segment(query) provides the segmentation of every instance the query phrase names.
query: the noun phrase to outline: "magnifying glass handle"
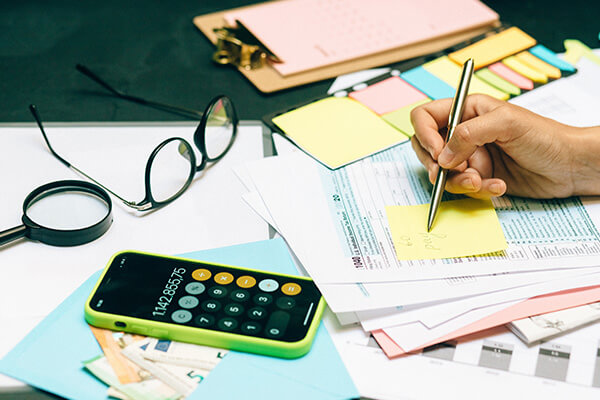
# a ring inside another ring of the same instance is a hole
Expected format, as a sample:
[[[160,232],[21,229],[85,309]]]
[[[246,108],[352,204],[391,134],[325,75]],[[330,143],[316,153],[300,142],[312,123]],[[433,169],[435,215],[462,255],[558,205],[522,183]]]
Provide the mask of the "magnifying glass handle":
[[[28,228],[24,225],[22,225],[0,232],[0,246],[13,241],[20,238],[24,236]]]

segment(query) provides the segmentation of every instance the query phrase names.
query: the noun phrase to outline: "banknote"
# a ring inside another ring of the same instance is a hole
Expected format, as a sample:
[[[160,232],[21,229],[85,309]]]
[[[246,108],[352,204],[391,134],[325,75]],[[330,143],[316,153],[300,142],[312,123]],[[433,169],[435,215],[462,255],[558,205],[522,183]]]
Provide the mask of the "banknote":
[[[143,336],[125,334],[122,332],[115,332],[110,330],[89,326],[92,332],[103,352],[108,362],[112,368],[121,384],[140,382],[144,377],[145,372],[121,354],[121,350],[127,345],[144,338]]]
[[[190,367],[206,370],[210,370],[216,366],[223,357],[227,354],[227,350],[218,348],[160,339],[148,338],[148,344],[142,350],[143,357],[149,360]]]
[[[144,351],[151,339],[148,338],[141,341],[133,343],[123,349],[121,353],[136,365],[175,390],[180,395],[185,397],[192,393],[197,386],[211,370],[209,370],[170,364],[162,362],[154,361],[144,358]]]
[[[99,356],[95,358],[84,362],[84,367],[91,373],[110,387],[115,389],[127,399],[136,400],[177,400],[181,399],[182,395],[165,384],[161,380],[151,377],[141,381],[127,384],[121,384],[118,379],[110,364],[105,356]]]
[[[564,332],[570,331],[587,324],[600,320],[600,302],[580,306],[535,316],[511,322],[508,326],[519,338],[527,344],[529,344],[558,335]]]

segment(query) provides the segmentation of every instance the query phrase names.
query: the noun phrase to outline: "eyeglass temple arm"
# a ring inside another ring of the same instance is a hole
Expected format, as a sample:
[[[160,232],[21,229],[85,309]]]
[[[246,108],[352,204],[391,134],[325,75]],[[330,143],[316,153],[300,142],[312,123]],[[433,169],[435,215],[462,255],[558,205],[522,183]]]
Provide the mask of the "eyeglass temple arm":
[[[29,108],[37,124],[40,129],[44,139],[52,155],[56,157],[59,161],[69,168],[75,171],[101,187],[127,205],[138,210],[143,210],[152,204],[147,204],[139,206],[137,203],[129,201],[123,198],[81,170],[73,165],[57,153],[52,147],[46,134],[39,114],[35,105],[31,104]]]
[[[136,103],[153,107],[184,116],[194,118],[202,118],[203,113],[199,111],[182,107],[151,101],[140,97],[129,95],[121,91],[114,88],[84,65],[77,64],[76,69],[109,91],[114,95],[123,99],[129,100]]]

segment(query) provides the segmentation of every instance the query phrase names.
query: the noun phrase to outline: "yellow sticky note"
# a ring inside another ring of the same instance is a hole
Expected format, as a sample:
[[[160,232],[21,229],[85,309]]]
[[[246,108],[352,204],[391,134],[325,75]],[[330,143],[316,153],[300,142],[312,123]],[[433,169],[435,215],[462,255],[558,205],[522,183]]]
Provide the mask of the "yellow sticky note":
[[[415,206],[387,206],[386,210],[390,229],[398,260],[452,258],[479,255],[504,250],[508,247],[496,213],[490,200],[465,199],[442,202],[431,232],[427,232],[427,222],[429,203]]]
[[[459,65],[452,61],[446,56],[444,56],[422,65],[426,70],[455,88],[458,86],[460,79],[462,69]],[[468,94],[480,93],[489,95],[501,100],[507,100],[510,96],[506,93],[497,89],[493,86],[489,85],[474,75],[471,80]]]
[[[501,62],[516,72],[530,79],[535,82],[544,84],[548,82],[548,77],[543,73],[537,70],[530,67],[522,62],[514,56],[511,56],[506,58]]]
[[[528,52],[527,50],[516,55],[515,56],[518,60],[532,68],[544,74],[553,79],[557,79],[561,77],[561,71],[557,68],[545,62]]]
[[[409,139],[407,136],[387,123],[375,113],[360,103],[352,99],[344,97],[329,97],[298,108],[273,118],[272,122],[276,125],[299,147],[330,168],[334,169],[363,158]]]
[[[535,39],[516,27],[512,27],[486,38],[464,48],[450,54],[449,57],[454,61],[461,65],[469,58],[473,58],[475,70],[491,64],[508,56],[527,49],[535,45],[536,43]]]

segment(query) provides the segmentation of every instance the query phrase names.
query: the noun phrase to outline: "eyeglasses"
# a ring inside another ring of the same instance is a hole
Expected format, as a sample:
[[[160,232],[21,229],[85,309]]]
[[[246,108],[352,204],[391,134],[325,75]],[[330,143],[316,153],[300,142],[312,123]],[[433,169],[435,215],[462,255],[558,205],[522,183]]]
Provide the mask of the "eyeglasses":
[[[97,184],[120,200],[127,206],[139,211],[147,211],[165,206],[179,197],[190,185],[196,172],[203,170],[210,163],[214,163],[220,160],[231,147],[235,139],[237,132],[238,119],[232,101],[226,96],[217,96],[211,100],[203,113],[174,106],[148,101],[141,98],[124,94],[111,87],[94,74],[94,79],[119,97],[166,110],[196,117],[201,116],[201,120],[194,133],[194,142],[202,157],[198,163],[194,150],[187,140],[179,137],[172,137],[161,142],[151,153],[146,164],[145,175],[145,195],[142,201],[136,202],[127,200],[106,187],[84,172],[77,168],[57,153],[51,145],[43,126],[41,118],[35,105],[30,105],[29,108],[40,129],[46,143],[51,153],[64,165]]]

